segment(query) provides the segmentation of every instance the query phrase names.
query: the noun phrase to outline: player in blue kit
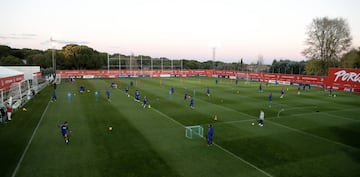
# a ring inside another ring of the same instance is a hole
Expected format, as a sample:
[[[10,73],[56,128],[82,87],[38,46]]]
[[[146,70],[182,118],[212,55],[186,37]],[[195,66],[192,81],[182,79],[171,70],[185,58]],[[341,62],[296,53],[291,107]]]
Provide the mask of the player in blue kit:
[[[52,93],[51,102],[58,100],[57,99],[57,95],[55,89]]]
[[[185,90],[184,96],[184,100],[186,100],[188,96],[187,90],[186,92]]]
[[[207,142],[208,146],[209,146],[213,144],[213,139],[214,129],[212,125],[210,124],[209,123],[208,128]]]
[[[147,99],[145,95],[144,97],[143,102],[143,106],[142,104],[143,108],[145,108],[147,104]]]
[[[262,92],[262,84],[260,82],[259,88],[259,92]]]
[[[111,88],[113,89],[117,87],[117,86],[113,81],[110,85]]]
[[[110,91],[108,90],[106,90],[106,95],[109,102],[110,100]]]
[[[140,102],[140,93],[137,89],[135,92],[135,101]]]
[[[129,89],[126,85],[125,90],[126,95],[129,95],[128,90],[129,92]]]
[[[70,130],[68,126],[68,123],[65,121],[64,123],[58,126],[60,128],[62,136],[63,136],[66,144],[70,143],[69,142],[69,138],[68,134]]]
[[[271,92],[268,97],[270,104],[269,103],[269,108],[271,108],[272,104],[272,95],[273,97],[272,93],[273,92]]]
[[[85,88],[82,84],[80,87],[80,93],[81,93],[85,92]]]
[[[171,94],[174,94],[174,87],[171,87]]]
[[[280,98],[283,98],[284,96],[284,92],[285,94],[284,88],[281,89],[281,94]]]
[[[193,109],[194,109],[194,97],[191,97],[190,104],[190,108]]]
[[[210,96],[210,88],[207,88],[207,92],[206,90],[207,96]]]

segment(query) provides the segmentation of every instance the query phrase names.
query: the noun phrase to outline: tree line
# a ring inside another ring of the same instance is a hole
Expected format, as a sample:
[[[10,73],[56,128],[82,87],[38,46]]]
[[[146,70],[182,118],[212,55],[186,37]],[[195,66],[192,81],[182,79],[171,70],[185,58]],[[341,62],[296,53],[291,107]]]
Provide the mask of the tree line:
[[[326,75],[328,67],[360,68],[360,46],[358,49],[354,48],[350,49],[352,39],[349,26],[345,19],[339,18],[331,19],[327,17],[315,18],[307,28],[307,38],[305,42],[307,46],[301,53],[309,60],[303,61],[293,61],[290,59],[274,59],[271,65],[264,65],[262,56],[261,55],[256,63],[245,63],[242,58],[237,62],[227,63],[220,61],[214,61],[210,60],[202,62],[196,60],[184,59],[153,58],[149,56],[140,55],[136,56],[133,55],[115,54],[108,56],[107,53],[97,51],[85,45],[70,44],[66,45],[59,50],[55,49],[56,69],[63,70],[72,70],[87,69],[91,70],[108,69],[131,69],[135,70],[146,69],[205,69],[228,70],[248,71],[278,73],[312,75]],[[4,45],[0,45],[0,65],[35,65],[41,67],[43,74],[47,74],[53,72],[53,49],[48,49],[44,51],[40,50],[24,48],[25,49],[16,49]]]

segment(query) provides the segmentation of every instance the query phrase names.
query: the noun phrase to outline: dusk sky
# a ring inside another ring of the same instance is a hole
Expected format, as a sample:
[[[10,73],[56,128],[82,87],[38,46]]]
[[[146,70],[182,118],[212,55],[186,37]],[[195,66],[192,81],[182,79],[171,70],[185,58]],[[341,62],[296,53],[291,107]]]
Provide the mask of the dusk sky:
[[[256,62],[259,55],[263,56],[265,63],[270,64],[275,59],[305,60],[301,53],[305,46],[304,42],[307,37],[306,32],[307,27],[314,18],[327,16],[331,18],[340,17],[346,19],[349,25],[353,39],[352,46],[356,48],[360,47],[360,0],[354,0],[206,0],[87,0],[0,0],[0,44],[9,46],[13,48],[28,48],[45,50],[52,47],[49,41],[51,37],[58,41],[55,47],[59,49],[70,42],[88,46],[101,52],[143,55],[154,57],[166,57],[170,59],[193,59],[201,61],[212,60],[212,47],[216,45],[216,60],[227,62],[236,62],[243,58],[245,63]]]

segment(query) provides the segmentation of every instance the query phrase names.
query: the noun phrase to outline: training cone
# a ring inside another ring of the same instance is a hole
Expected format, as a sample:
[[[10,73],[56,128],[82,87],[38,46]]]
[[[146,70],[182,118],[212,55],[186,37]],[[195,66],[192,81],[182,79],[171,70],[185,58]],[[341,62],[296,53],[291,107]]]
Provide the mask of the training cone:
[[[218,119],[217,115],[215,115],[214,118],[215,121],[219,120]]]

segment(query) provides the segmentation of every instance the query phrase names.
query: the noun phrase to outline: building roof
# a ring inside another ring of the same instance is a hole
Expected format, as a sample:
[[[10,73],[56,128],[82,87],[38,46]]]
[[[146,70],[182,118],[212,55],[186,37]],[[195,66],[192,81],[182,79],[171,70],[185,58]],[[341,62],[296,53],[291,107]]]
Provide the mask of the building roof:
[[[23,74],[25,73],[21,72],[11,69],[9,69],[3,66],[0,66],[0,78],[13,77],[11,76],[25,75]]]

